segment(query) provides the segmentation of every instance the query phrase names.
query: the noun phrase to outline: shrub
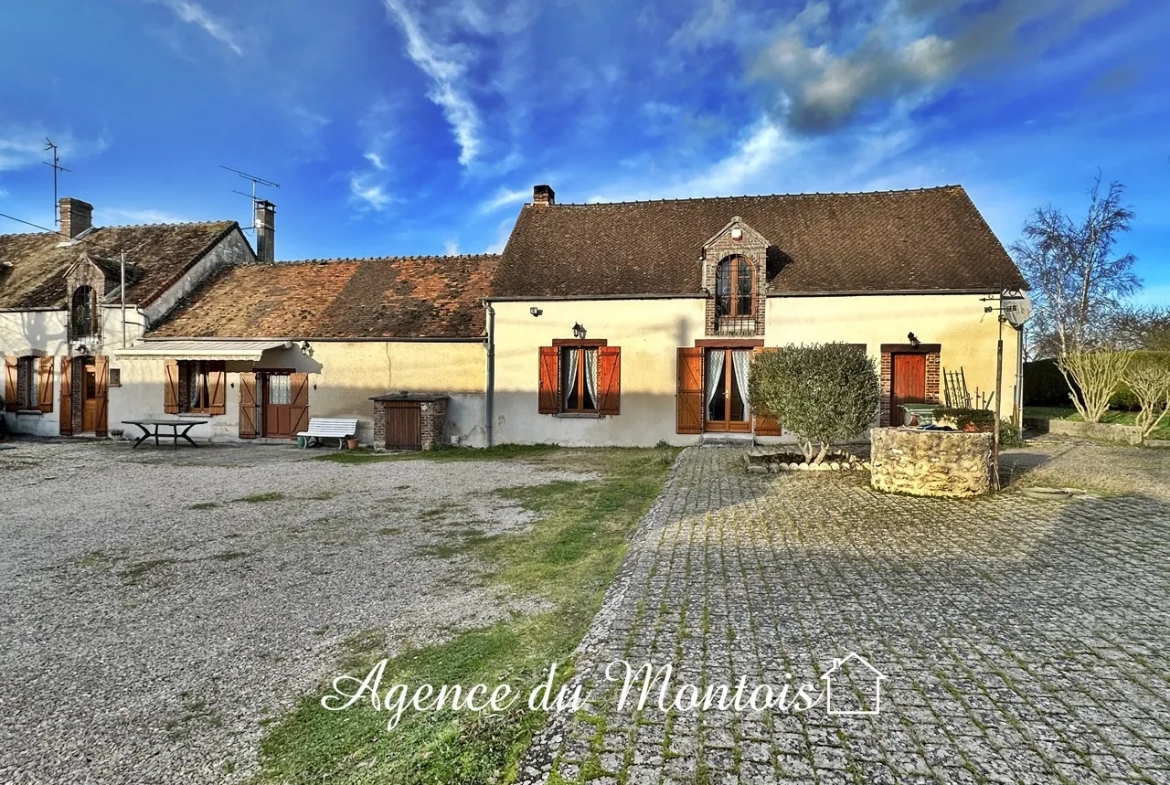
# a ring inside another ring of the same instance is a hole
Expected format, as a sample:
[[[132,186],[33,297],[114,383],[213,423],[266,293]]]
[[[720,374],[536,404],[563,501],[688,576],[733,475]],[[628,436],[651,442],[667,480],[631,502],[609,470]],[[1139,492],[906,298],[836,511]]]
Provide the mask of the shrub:
[[[1072,391],[1069,396],[1077,410],[1086,422],[1097,423],[1108,409],[1110,400],[1123,378],[1133,355],[1132,351],[1096,350],[1075,350],[1066,353],[1059,358],[1058,367]]]
[[[1136,412],[1142,408],[1139,398],[1127,378],[1123,377],[1116,390],[1110,399],[1109,407],[1113,409]],[[1155,351],[1139,350],[1133,352],[1130,368],[1139,362],[1155,367],[1160,367],[1170,372],[1170,352],[1164,351]]]
[[[1141,408],[1134,421],[1142,430],[1143,437],[1147,437],[1151,432],[1157,428],[1170,409],[1170,370],[1161,359],[1147,356],[1137,356],[1127,370],[1125,380]]]
[[[1069,385],[1057,366],[1056,359],[1045,359],[1024,363],[1023,378],[1023,402],[1025,406],[1067,406],[1069,402]]]
[[[832,443],[857,437],[866,431],[876,418],[880,393],[879,377],[873,361],[855,346],[842,343],[828,343],[785,347],[760,354],[752,364],[749,387],[753,407],[776,414],[797,439],[808,463],[821,463]],[[820,449],[813,457],[817,444]]]
[[[939,407],[933,410],[934,422],[945,421],[952,424],[961,431],[969,425],[974,425],[980,432],[990,432],[994,429],[995,413],[990,410],[980,409]]]

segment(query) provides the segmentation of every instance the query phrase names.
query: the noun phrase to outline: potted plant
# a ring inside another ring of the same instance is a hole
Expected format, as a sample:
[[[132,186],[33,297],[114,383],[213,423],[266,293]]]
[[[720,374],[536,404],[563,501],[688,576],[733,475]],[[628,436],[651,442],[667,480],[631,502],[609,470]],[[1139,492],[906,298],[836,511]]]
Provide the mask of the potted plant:
[[[359,445],[359,441],[356,436],[352,436],[347,438],[347,448],[350,450],[354,450],[358,449]]]

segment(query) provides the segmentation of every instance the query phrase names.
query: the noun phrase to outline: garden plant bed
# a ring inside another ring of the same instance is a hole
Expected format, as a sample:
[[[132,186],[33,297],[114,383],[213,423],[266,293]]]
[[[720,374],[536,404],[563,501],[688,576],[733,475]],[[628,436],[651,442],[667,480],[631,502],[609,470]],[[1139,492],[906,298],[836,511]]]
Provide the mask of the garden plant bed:
[[[811,464],[807,462],[804,455],[800,453],[789,452],[752,455],[747,456],[747,468],[749,472],[760,473],[790,471],[840,471],[869,470],[869,462],[856,454],[840,451],[831,451],[820,464]]]

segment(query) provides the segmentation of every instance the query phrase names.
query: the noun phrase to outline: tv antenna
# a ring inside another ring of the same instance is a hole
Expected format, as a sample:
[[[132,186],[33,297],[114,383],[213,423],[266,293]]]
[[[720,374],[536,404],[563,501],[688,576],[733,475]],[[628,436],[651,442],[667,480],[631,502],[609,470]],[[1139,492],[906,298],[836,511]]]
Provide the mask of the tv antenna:
[[[43,162],[54,170],[53,180],[54,188],[54,203],[53,207],[54,225],[59,226],[60,222],[59,218],[58,203],[58,177],[60,172],[70,172],[72,171],[60,165],[59,147],[47,137],[45,138],[46,144],[45,151],[53,150],[53,162]]]
[[[280,184],[224,165],[220,165],[221,168],[234,173],[243,178],[250,181],[251,185],[251,194],[233,189],[232,192],[250,198],[254,208],[257,201],[257,186],[280,188]],[[256,228],[254,210],[251,223],[253,231]]]

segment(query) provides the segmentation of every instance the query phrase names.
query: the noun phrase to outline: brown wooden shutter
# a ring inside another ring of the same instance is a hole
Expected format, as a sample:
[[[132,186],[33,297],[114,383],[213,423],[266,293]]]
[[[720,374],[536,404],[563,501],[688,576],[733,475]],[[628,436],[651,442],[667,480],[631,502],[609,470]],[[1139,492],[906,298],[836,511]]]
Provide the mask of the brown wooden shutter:
[[[302,432],[308,429],[309,410],[308,389],[308,375],[303,373],[290,375],[291,395],[290,415],[291,433],[294,438],[298,432]]]
[[[6,366],[5,403],[5,407],[7,411],[12,412],[18,411],[19,407],[18,384],[18,358],[13,356],[6,356],[5,360]]]
[[[95,394],[97,405],[97,410],[95,428],[95,436],[104,437],[108,435],[108,367],[109,363],[108,356],[100,355],[95,357]]]
[[[620,359],[620,347],[603,346],[598,349],[598,387],[599,395],[598,410],[601,415],[616,415],[620,413],[621,368]]]
[[[703,385],[703,348],[682,347],[677,350],[677,360],[678,372],[676,402],[676,432],[682,434],[698,434],[702,432],[704,400]]]
[[[226,374],[224,361],[210,361],[208,368],[209,415],[224,415],[226,411]]]
[[[783,432],[778,418],[758,407],[754,407],[755,427],[755,434],[758,436],[782,436]],[[757,348],[753,350],[753,360],[765,352],[775,352],[779,350],[775,348]]]
[[[54,390],[54,371],[55,359],[51,357],[40,358],[40,363],[38,383],[38,400],[37,405],[41,412],[48,413],[53,412]]]
[[[240,378],[239,429],[239,438],[244,439],[253,439],[257,437],[256,418],[256,375],[252,373],[241,373]]]
[[[178,362],[174,360],[166,360],[164,364],[165,375],[164,390],[164,412],[175,414],[179,413],[179,387],[180,371]]]
[[[545,414],[556,414],[558,410],[559,351],[558,347],[549,346],[539,348],[539,392],[538,413]]]
[[[60,396],[61,404],[59,416],[59,431],[61,436],[71,436],[73,432],[72,379],[73,362],[71,357],[61,357],[60,390]]]

